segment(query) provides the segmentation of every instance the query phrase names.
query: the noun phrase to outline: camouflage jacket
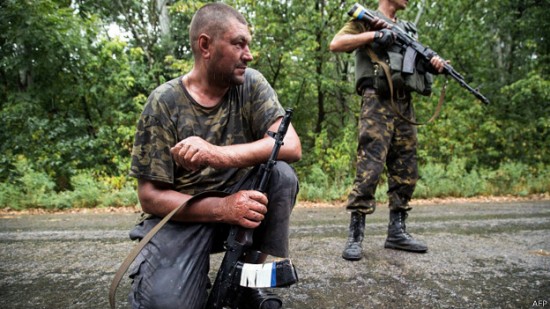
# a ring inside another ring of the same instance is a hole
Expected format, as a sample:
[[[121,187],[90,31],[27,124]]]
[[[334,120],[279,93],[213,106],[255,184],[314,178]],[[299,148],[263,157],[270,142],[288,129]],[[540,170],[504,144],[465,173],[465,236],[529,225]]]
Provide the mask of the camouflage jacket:
[[[176,165],[170,153],[170,148],[180,141],[191,136],[198,136],[212,144],[220,146],[247,143],[263,138],[269,127],[280,117],[284,116],[284,110],[280,104],[276,94],[262,74],[252,69],[246,69],[244,84],[230,88],[220,104],[213,108],[206,108],[198,104],[186,90],[181,77],[172,80],[156,88],[149,97],[138,122],[132,156],[130,176],[137,178],[170,183],[176,191],[193,195],[206,190],[220,190],[235,183],[246,173],[247,169],[216,169],[208,167],[195,171],[188,171]]]

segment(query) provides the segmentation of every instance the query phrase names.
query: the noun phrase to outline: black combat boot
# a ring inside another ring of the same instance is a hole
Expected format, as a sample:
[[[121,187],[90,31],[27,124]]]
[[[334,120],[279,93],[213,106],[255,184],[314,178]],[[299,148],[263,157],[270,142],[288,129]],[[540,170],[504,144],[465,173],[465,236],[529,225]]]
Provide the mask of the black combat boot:
[[[343,252],[342,257],[347,260],[354,261],[362,259],[362,242],[364,237],[365,221],[365,214],[355,211],[350,214],[351,215],[348,240],[347,239],[346,247]]]
[[[388,228],[388,234],[387,238],[385,242],[385,248],[395,249],[408,251],[412,252],[423,253],[427,252],[428,248],[423,242],[414,239],[406,230],[406,226],[405,221],[408,216],[407,211],[400,211],[390,210],[390,220]]]

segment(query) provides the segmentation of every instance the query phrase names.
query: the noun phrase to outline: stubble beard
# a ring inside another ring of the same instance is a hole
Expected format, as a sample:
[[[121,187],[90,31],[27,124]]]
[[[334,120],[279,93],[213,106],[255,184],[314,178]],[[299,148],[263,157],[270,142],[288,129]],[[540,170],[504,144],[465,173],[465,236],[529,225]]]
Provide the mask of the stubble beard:
[[[246,64],[240,61],[230,66],[230,67],[226,64],[224,64],[224,58],[222,54],[216,53],[211,60],[211,64],[208,69],[208,76],[212,83],[220,87],[229,87],[237,85],[240,85],[244,83],[244,74],[242,75],[235,73],[239,69],[246,68]]]
[[[244,75],[236,74],[236,69],[243,69],[242,64],[234,65],[230,70],[223,70],[216,68],[210,68],[208,71],[208,76],[212,83],[221,87],[228,87],[240,85],[244,84]]]

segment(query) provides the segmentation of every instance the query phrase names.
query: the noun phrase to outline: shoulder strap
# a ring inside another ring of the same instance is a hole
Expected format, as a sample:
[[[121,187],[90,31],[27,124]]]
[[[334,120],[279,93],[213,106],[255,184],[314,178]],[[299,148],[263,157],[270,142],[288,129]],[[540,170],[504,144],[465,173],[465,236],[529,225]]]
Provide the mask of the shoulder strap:
[[[391,77],[391,71],[388,65],[378,57],[374,51],[369,47],[367,47],[367,52],[370,58],[380,66],[384,70],[387,81],[389,86],[390,92],[390,103],[391,108],[400,118],[409,123],[415,125],[424,125],[431,122],[436,119],[440,112],[444,100],[446,89],[447,81],[443,86],[438,104],[434,113],[430,119],[425,123],[418,123],[404,116],[399,110],[396,105],[394,101],[393,83]]]
[[[115,301],[116,291],[122,278],[132,263],[143,248],[162,227],[177,213],[187,205],[199,199],[207,197],[224,197],[230,194],[222,191],[205,191],[194,196],[173,210],[166,216],[152,229],[147,233],[144,237],[131,251],[119,268],[114,277],[109,290],[109,301],[111,309],[115,309]]]

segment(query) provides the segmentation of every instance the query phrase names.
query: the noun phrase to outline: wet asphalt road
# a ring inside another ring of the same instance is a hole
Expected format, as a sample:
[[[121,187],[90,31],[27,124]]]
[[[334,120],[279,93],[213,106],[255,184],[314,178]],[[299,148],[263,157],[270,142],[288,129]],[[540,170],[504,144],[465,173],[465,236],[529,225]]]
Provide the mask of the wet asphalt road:
[[[348,215],[342,208],[331,207],[309,208],[297,206],[293,214],[291,232],[291,256],[301,281],[292,287],[276,290],[285,300],[285,308],[303,309],[314,308],[550,308],[550,200],[543,201],[422,205],[415,206],[407,223],[409,232],[429,244],[429,252],[423,255],[384,249],[388,212],[386,206],[380,206],[375,214],[367,217],[366,237],[364,243],[365,257],[359,262],[344,261],[340,256],[347,235]],[[134,244],[127,239],[127,233],[140,215],[132,213],[118,213],[86,214],[3,215],[0,219],[0,309],[55,308],[108,308],[108,288],[115,272]],[[128,307],[125,299],[129,284],[126,279],[119,288],[117,300],[118,308]],[[212,257],[215,268],[221,260],[221,254]]]

